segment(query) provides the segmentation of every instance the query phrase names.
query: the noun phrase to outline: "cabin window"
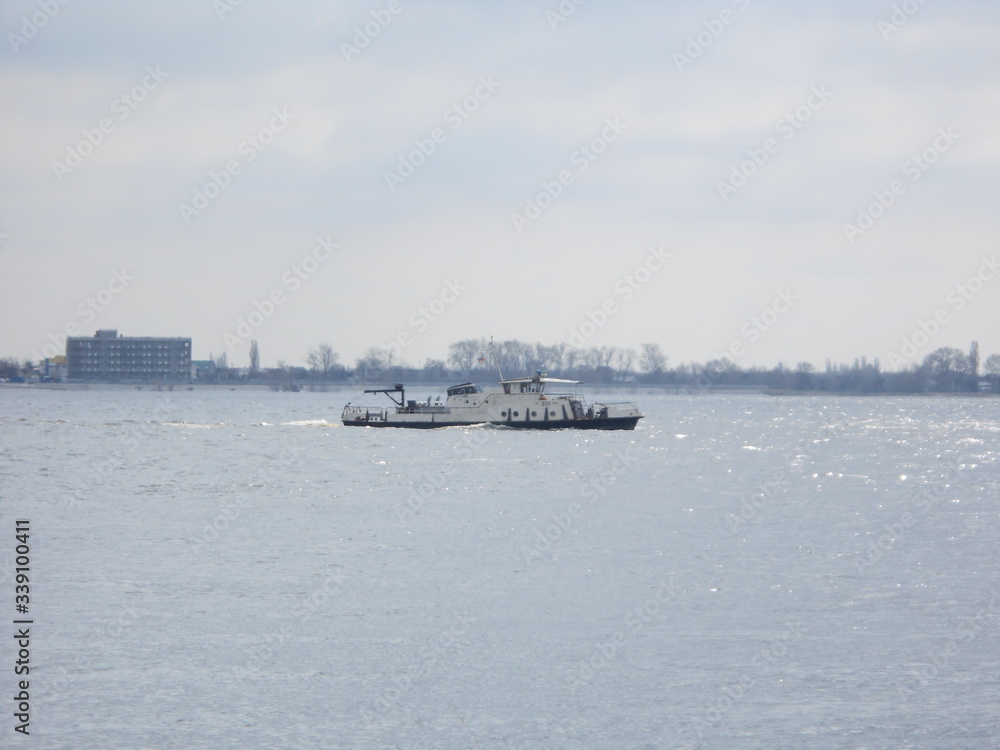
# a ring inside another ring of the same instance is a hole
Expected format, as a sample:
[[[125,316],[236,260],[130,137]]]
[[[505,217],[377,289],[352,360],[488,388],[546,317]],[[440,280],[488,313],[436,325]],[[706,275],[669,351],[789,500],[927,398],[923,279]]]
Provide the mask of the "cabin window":
[[[513,415],[515,417],[519,416],[519,412],[514,410]]]
[[[468,383],[450,387],[447,390],[447,396],[467,395],[480,392],[482,390],[474,383]]]

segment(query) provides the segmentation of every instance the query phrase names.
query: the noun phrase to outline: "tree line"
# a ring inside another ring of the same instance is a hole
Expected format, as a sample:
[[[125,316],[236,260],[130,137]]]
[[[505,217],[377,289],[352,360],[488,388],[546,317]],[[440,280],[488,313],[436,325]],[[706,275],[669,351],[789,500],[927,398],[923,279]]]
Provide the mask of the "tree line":
[[[877,358],[869,362],[864,356],[849,364],[826,361],[823,371],[804,361],[791,367],[781,363],[771,368],[743,368],[731,359],[714,359],[704,363],[679,363],[672,366],[659,343],[644,343],[639,350],[610,346],[572,347],[562,343],[551,345],[510,340],[493,343],[496,362],[486,339],[469,339],[450,343],[446,359],[427,359],[420,368],[399,361],[390,347],[371,347],[351,365],[343,364],[331,345],[325,342],[309,350],[300,366],[279,361],[277,367],[261,368],[258,342],[251,342],[248,368],[231,367],[226,354],[211,358],[215,366],[210,373],[199,374],[199,379],[215,382],[247,382],[271,384],[276,387],[314,383],[326,384],[416,382],[452,383],[467,380],[486,382],[497,379],[497,364],[505,377],[519,377],[543,370],[550,376],[603,385],[649,385],[688,389],[738,388],[849,393],[1000,392],[1000,354],[992,354],[981,363],[978,344],[973,341],[967,352],[951,347],[940,347],[901,371],[884,372]],[[28,378],[39,373],[31,363],[0,357],[0,380]]]
[[[398,361],[390,347],[371,347],[351,365],[343,364],[332,346],[326,342],[308,351],[303,366],[291,366],[279,361],[279,367],[258,372],[262,378],[330,383],[453,382],[468,380],[487,382],[496,379],[498,366],[505,377],[519,377],[543,370],[550,376],[604,385],[625,384],[659,386],[690,389],[734,388],[851,393],[899,393],[1000,391],[1000,354],[992,354],[981,363],[978,343],[973,341],[967,353],[954,347],[940,347],[901,371],[884,372],[878,359],[857,358],[851,363],[835,363],[828,359],[822,371],[806,361],[790,367],[782,362],[771,368],[756,367],[744,368],[731,359],[714,359],[704,363],[679,363],[672,366],[659,343],[645,343],[638,349],[607,346],[575,348],[562,343],[553,345],[512,340],[494,342],[495,361],[487,339],[469,339],[450,343],[446,359],[427,359],[420,368]]]

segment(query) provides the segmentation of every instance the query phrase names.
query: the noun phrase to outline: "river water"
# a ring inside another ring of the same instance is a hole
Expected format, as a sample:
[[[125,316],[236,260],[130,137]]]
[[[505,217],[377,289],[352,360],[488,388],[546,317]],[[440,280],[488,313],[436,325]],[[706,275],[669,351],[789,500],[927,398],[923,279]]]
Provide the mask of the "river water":
[[[635,432],[520,431],[480,426],[426,431],[341,427],[337,417],[355,390],[308,393],[248,391],[59,391],[0,387],[0,608],[9,618],[31,617],[30,739],[15,733],[14,639],[0,649],[5,745],[40,748],[973,748],[1000,746],[1000,460],[1000,399],[771,397],[760,395],[632,394],[647,415]],[[14,613],[15,519],[30,520],[30,614]]]

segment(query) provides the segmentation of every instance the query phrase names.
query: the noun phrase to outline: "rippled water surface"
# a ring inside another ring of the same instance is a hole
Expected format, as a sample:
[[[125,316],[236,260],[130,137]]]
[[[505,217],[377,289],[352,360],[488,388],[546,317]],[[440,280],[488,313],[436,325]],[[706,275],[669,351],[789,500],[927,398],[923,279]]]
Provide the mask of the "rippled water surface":
[[[420,431],[341,427],[338,413],[356,391],[299,394],[245,391],[54,391],[0,387],[0,608],[13,613],[14,518],[31,519],[32,737],[15,736],[8,697],[2,735],[21,746],[43,748],[968,748],[1000,745],[1000,513],[1000,400],[968,398],[866,398],[632,394],[647,415],[635,432],[530,432],[484,427]],[[15,690],[10,643],[0,650],[3,695]]]

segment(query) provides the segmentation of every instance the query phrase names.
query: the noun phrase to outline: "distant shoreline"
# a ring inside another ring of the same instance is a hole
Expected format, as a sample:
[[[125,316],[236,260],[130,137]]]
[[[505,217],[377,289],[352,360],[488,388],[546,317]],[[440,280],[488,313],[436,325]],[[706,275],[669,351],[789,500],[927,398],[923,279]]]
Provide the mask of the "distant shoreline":
[[[863,392],[779,389],[753,386],[747,387],[728,387],[724,385],[705,388],[636,383],[613,383],[593,384],[581,383],[579,387],[587,391],[640,392],[683,396],[748,394],[778,397],[792,396],[797,397],[838,396],[849,397],[929,397],[960,398],[999,398],[1000,394],[992,392]],[[155,392],[234,391],[294,393],[283,386],[257,383],[191,383],[169,384],[77,383],[0,383],[0,390],[26,389],[64,391],[132,391]],[[353,384],[349,383],[299,384],[299,392],[310,393],[334,392],[362,394],[365,388],[378,387],[378,383]],[[439,391],[447,388],[450,382],[417,382],[405,385],[408,391],[415,393],[425,390]]]
[[[998,393],[981,391],[973,392],[852,392],[826,391],[812,391],[788,389],[767,389],[760,392],[764,395],[775,396],[826,396],[830,395],[868,397],[939,397],[952,398],[956,397],[965,398],[995,398],[1000,397]]]

